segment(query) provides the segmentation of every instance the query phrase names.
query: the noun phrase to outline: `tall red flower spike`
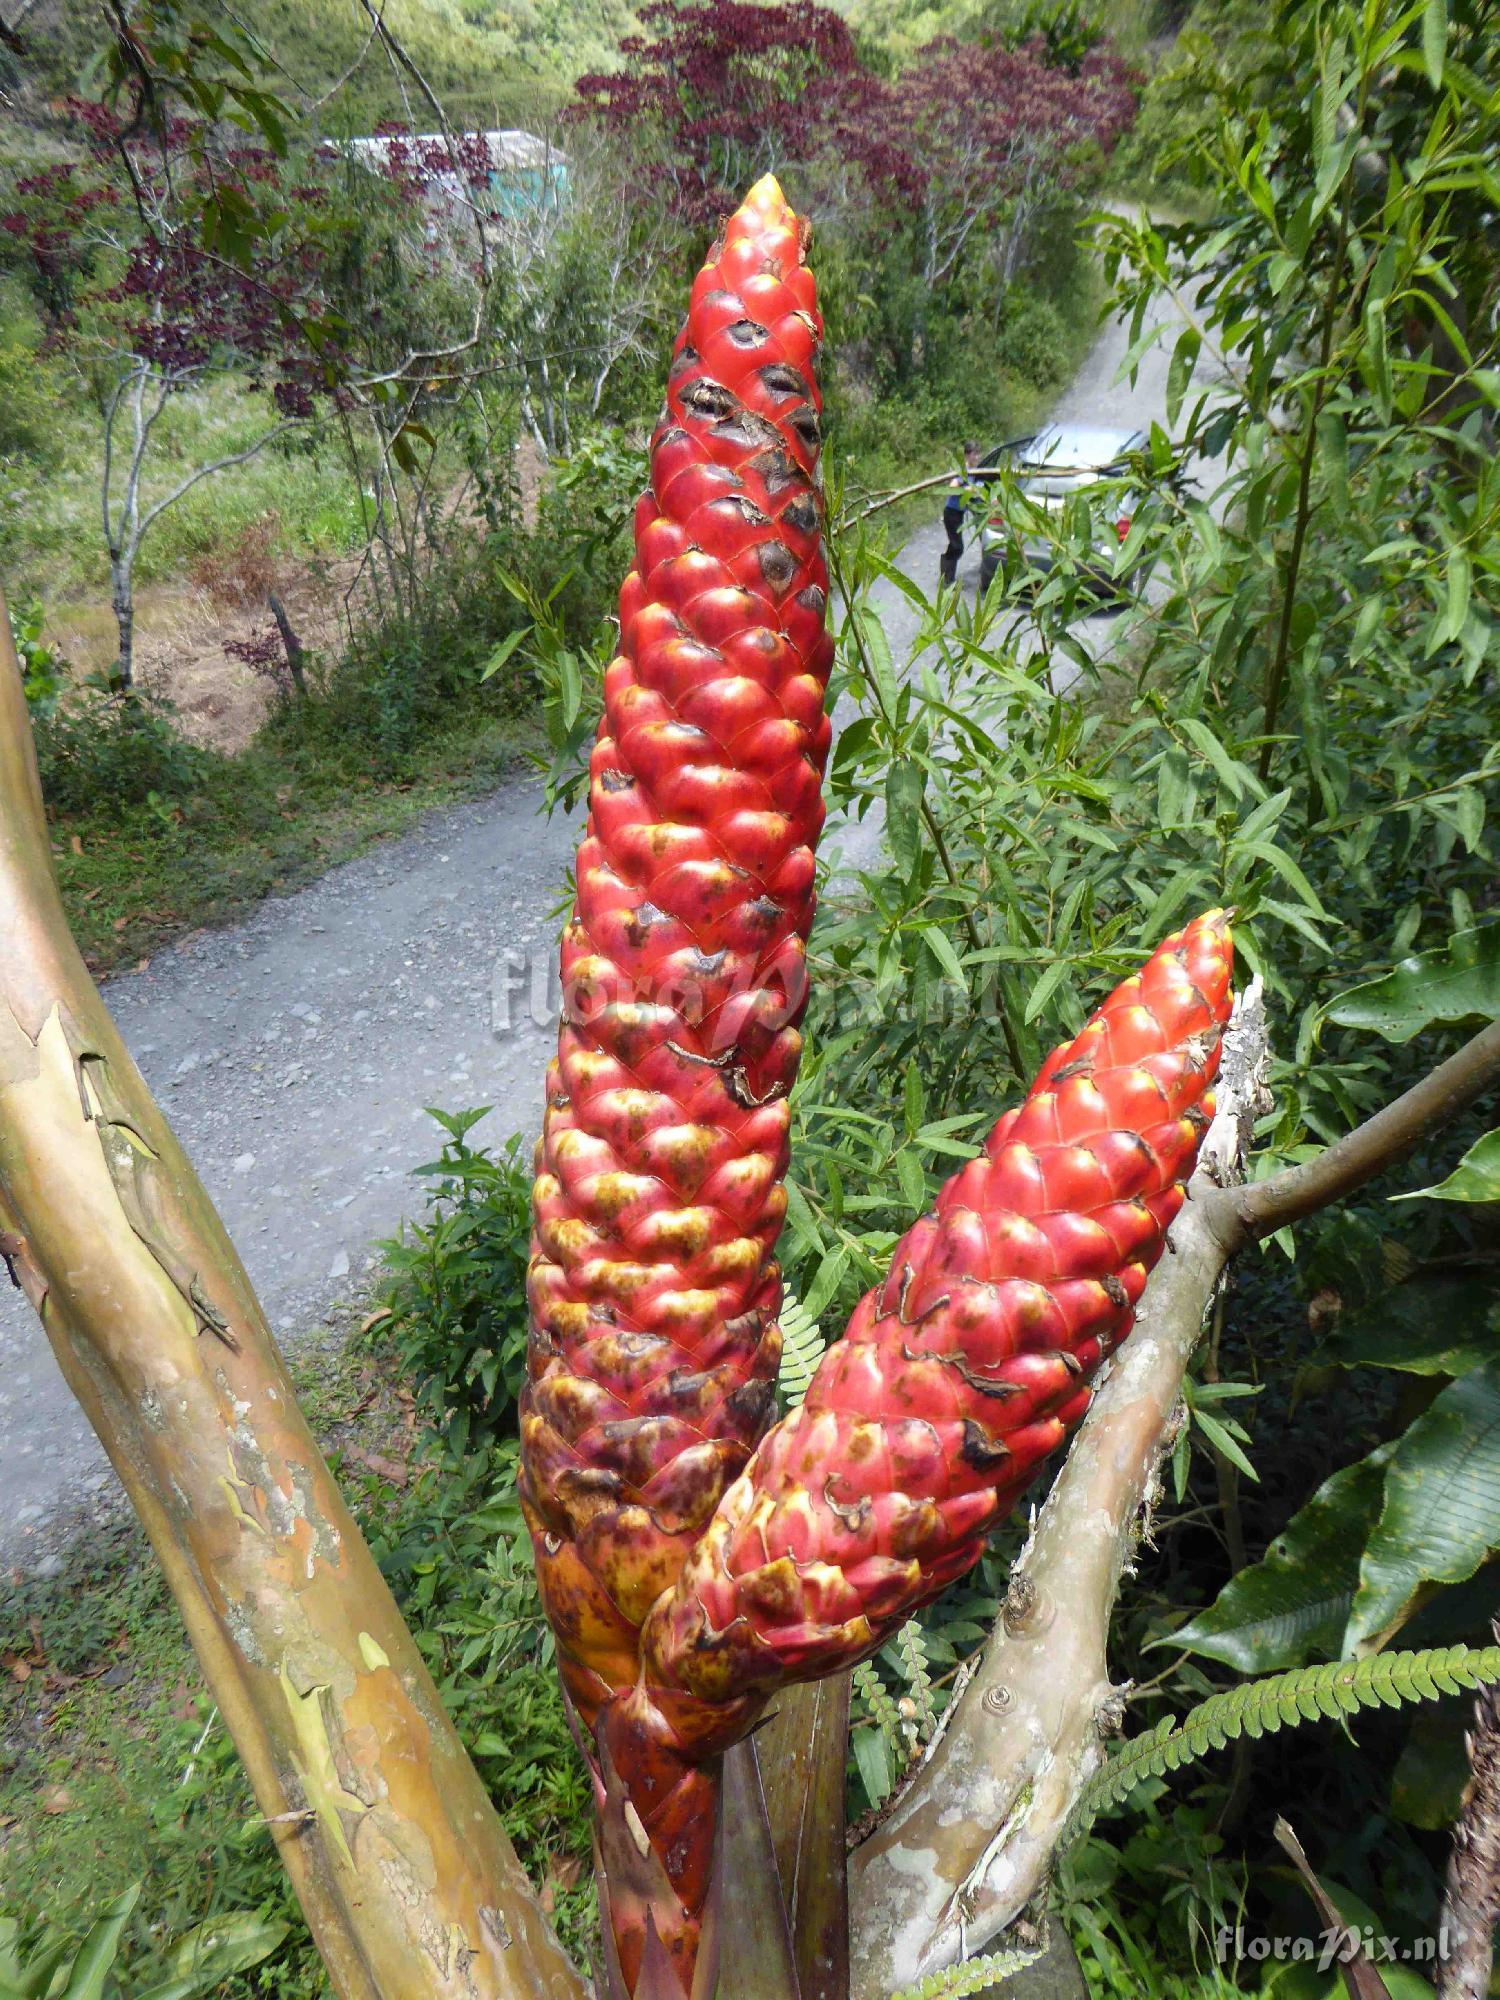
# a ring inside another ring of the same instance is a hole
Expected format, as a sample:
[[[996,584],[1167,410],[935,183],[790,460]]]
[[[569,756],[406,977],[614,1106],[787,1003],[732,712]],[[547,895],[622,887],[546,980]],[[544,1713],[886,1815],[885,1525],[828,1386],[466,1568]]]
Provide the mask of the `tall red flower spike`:
[[[595,1776],[617,1985],[637,1994],[691,1992],[714,1841],[716,1773],[675,1764],[666,1784],[627,1733],[605,1744],[600,1717],[638,1675],[638,1627],[679,1568],[773,1415],[781,1283],[773,1252],[785,1207],[789,1089],[797,1068],[829,726],[822,707],[831,660],[817,484],[821,405],[812,370],[821,334],[802,226],[770,176],[752,188],[696,279],[651,451],[651,484],[636,508],[636,563],[620,594],[620,651],[608,670],[573,912],[562,939],[563,1018],[538,1157],[521,1490],[566,1688]]]
[[[1229,1013],[1232,946],[1226,913],[1213,910],[1165,941],[1141,972],[1121,984],[1073,1041],[1053,1052],[1021,1106],[1001,1117],[983,1154],[954,1175],[896,1249],[888,1277],[858,1304],[844,1339],[827,1349],[801,1406],[771,1432],[724,1500],[672,1589],[655,1606],[643,1637],[644,1683],[654,1691],[656,1735],[702,1757],[748,1728],[766,1691],[792,1680],[818,1678],[869,1656],[910,1614],[976,1561],[985,1537],[1086,1410],[1098,1361],[1123,1339],[1180,1204],[1211,1114],[1220,1037]]]

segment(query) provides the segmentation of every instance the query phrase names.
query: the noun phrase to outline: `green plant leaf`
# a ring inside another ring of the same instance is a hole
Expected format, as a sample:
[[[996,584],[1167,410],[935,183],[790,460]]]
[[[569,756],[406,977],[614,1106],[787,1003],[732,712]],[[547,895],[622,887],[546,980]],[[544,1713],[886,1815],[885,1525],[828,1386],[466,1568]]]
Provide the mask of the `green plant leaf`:
[[[1445,51],[1448,31],[1448,18],[1446,0],[1426,0],[1423,12],[1422,35],[1423,59],[1428,78],[1435,90],[1442,84]]]
[[[1164,1776],[1241,1737],[1257,1738],[1306,1721],[1347,1717],[1371,1707],[1393,1708],[1495,1683],[1500,1677],[1500,1646],[1474,1648],[1459,1645],[1412,1652],[1382,1652],[1357,1660],[1347,1659],[1240,1684],[1200,1703],[1178,1722],[1169,1717],[1119,1750],[1083,1791],[1063,1834],[1067,1844],[1086,1834],[1100,1813],[1119,1805],[1147,1780]]]
[[[1341,1318],[1318,1359],[1342,1367],[1370,1366],[1390,1368],[1417,1375],[1461,1375],[1495,1353],[1500,1345],[1500,1301],[1491,1285],[1477,1278],[1442,1277],[1412,1280],[1398,1286],[1376,1304]]]
[[[1328,1478],[1270,1545],[1263,1560],[1237,1573],[1208,1610],[1156,1643],[1175,1646],[1222,1661],[1248,1674],[1303,1665],[1316,1654],[1337,1655],[1359,1580],[1360,1559],[1381,1508],[1386,1464],[1394,1447],[1388,1445]]]
[[[1395,1043],[1404,1042],[1431,1025],[1500,1017],[1500,922],[1456,932],[1444,947],[1402,960],[1390,974],[1350,989],[1330,1006],[1327,1018],[1337,1025],[1370,1030]]]
[[[192,2000],[271,1956],[285,1940],[289,1929],[285,1923],[262,1917],[251,1911],[238,1911],[201,1924],[186,1933],[175,1945],[169,1957],[170,1978],[134,1995],[132,2000]]]
[[[788,1291],[784,1294],[779,1317],[783,1343],[778,1379],[778,1387],[786,1407],[792,1408],[801,1403],[826,1345],[816,1320],[794,1294]]]
[[[982,1996],[1036,1962],[1043,1954],[1039,1951],[1018,1950],[998,1952],[962,1962],[926,1977],[913,1987],[904,1989],[892,2000],[969,2000],[969,1996]]]
[[[889,767],[886,782],[887,835],[892,852],[903,873],[909,872],[917,853],[920,836],[920,811],[923,792],[922,770],[909,758],[898,758]]]
[[[1386,1629],[1404,1612],[1422,1583],[1465,1581],[1500,1544],[1500,1360],[1491,1360],[1448,1386],[1402,1436],[1387,1470],[1384,1506],[1361,1561],[1360,1580],[1345,1635],[1345,1652]]]
[[[1431,1186],[1391,1197],[1395,1202],[1422,1198],[1469,1203],[1485,1203],[1500,1202],[1500,1128],[1480,1137],[1468,1150],[1453,1171],[1442,1181]]]
[[[130,1886],[108,1905],[103,1915],[95,1921],[86,1935],[70,1970],[61,2000],[100,2000],[118,1952],[122,1933],[140,1895],[140,1883]]]

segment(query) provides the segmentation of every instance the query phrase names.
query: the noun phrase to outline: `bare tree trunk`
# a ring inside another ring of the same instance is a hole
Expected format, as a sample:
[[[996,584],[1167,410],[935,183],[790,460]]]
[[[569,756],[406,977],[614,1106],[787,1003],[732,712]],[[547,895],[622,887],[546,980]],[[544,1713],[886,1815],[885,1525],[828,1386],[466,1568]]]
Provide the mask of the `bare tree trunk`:
[[[1472,1727],[1467,1743],[1472,1774],[1453,1834],[1440,1930],[1438,2000],[1483,2000],[1490,1987],[1494,1950],[1494,1929],[1500,1914],[1500,1689],[1484,1688],[1476,1700]]]
[[[282,602],[276,592],[272,591],[268,593],[268,607],[279,632],[292,681],[299,697],[305,698],[307,693],[305,674],[305,651],[299,636],[292,625]]]
[[[149,1535],[299,1897],[336,1992],[350,2000],[582,2000],[583,1985],[556,1943],[383,1579],[314,1444],[253,1291],[212,1207],[128,1055],[71,940],[57,893],[20,677],[0,605],[0,1251],[39,1314],[66,1378],[93,1423]]]
[[[118,647],[116,673],[121,688],[128,693],[134,686],[133,657],[133,627],[134,623],[132,561],[129,551],[116,552],[112,550],[110,556],[111,584],[111,606],[117,627]]]

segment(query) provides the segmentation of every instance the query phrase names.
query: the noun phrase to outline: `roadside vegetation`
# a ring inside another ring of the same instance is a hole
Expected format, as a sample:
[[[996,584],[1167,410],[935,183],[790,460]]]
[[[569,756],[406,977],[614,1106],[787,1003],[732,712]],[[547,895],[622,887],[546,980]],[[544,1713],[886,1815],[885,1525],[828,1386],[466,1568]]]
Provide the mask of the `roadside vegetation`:
[[[446,94],[472,51],[508,90],[526,71],[497,15],[317,9],[307,35],[272,8],[249,34],[227,15],[209,52],[188,59],[189,16],[172,0],[153,0],[140,16],[157,40],[157,71],[140,131],[121,138],[131,67],[85,10],[62,9],[59,34],[6,57],[16,110],[0,198],[0,567],[14,611],[53,657],[36,708],[66,887],[95,966],[133,963],[163,938],[314,870],[429,799],[485,783],[537,704],[537,662],[515,639],[535,591],[573,644],[590,641],[610,609],[681,278],[709,213],[726,204],[762,151],[802,179],[819,231],[830,339],[829,422],[833,476],[864,489],[907,483],[1037,416],[1091,337],[1100,279],[1072,232],[1134,107],[1129,75],[1094,26],[1053,56],[1020,12],[1001,41],[887,52],[823,9],[669,9],[645,17],[715,74],[715,118],[695,117],[650,38],[620,56],[609,10],[579,16],[566,73],[546,36],[527,45],[552,94],[527,120],[567,162],[500,171],[485,153],[399,139],[360,165],[329,147],[396,114],[432,131],[439,115],[413,78],[419,70],[456,130],[475,115],[475,85]],[[271,598],[292,606],[289,639],[272,623]]]
[[[1234,902],[1243,964],[1265,978],[1274,1054],[1254,1173],[1305,1160],[1500,1016],[1495,615],[1499,596],[1493,7],[1280,0],[1272,12],[1197,8],[1114,156],[1179,219],[1101,218],[1098,278],[1070,248],[1078,214],[1107,184],[1103,151],[1049,167],[1049,202],[1003,285],[994,266],[1019,194],[972,224],[952,278],[924,288],[921,193],[906,237],[870,206],[831,211],[818,266],[828,302],[837,677],[859,708],[834,757],[831,800],[884,813],[890,864],[827,899],[820,916],[783,1255],[793,1292],[793,1362],[805,1373],[937,1185],[1141,949],[1205,903]],[[237,758],[191,749],[147,699],[68,688],[39,622],[22,630],[65,884],[96,959],[127,958],[242,891],[204,883],[229,827],[253,891],[461,784],[479,783],[539,715],[556,790],[575,788],[608,648],[606,611],[674,300],[721,183],[745,178],[744,133],[768,123],[815,188],[833,143],[795,93],[725,98],[722,125],[693,153],[648,50],[616,91],[588,90],[603,163],[628,122],[655,132],[681,208],[655,237],[665,171],[635,223],[650,240],[637,325],[597,406],[589,378],[551,404],[550,350],[501,333],[514,370],[477,457],[427,396],[371,420],[357,464],[387,480],[391,514],[433,461],[473,486],[477,518],[381,547],[385,594]],[[1215,1304],[1112,1631],[1129,1738],[1266,1676],[1430,1646],[1484,1643],[1500,1608],[1500,1283],[1494,1106],[1476,1108],[1355,1196],[1240,1258]],[[365,1349],[303,1378],[384,1567],[564,1935],[585,1950],[590,1912],[583,1782],[569,1748],[513,1489],[528,1177],[522,1148],[485,1152],[455,1111],[422,1178],[436,1205],[391,1255]],[[1223,1956],[1223,1938],[1319,1935],[1271,1829],[1286,1812],[1341,1914],[1409,1953],[1377,1968],[1392,2000],[1430,2000],[1430,1937],[1466,1777],[1467,1697],[1380,1708],[1329,1728],[1309,1693],[1297,1746],[1205,1731],[1186,1764],[1098,1797],[1099,1818],[1061,1858],[1053,1898],[1095,2000],[1333,2000],[1334,1967]],[[287,1929],[225,1992],[316,1992],[321,1977],[221,1728],[210,1717],[166,1598],[126,1538],[100,1583],[96,1555],[0,1596],[0,1902],[35,1940],[44,1916],[74,1932],[143,1875],[122,1962],[137,1985],[164,1977],[174,1938],[230,1911]],[[1128,479],[1131,519],[1111,566],[1152,579],[1131,643],[1101,663],[1076,638],[1100,546],[1087,499],[1051,522],[1056,562],[1042,584],[1009,562],[982,605],[932,599],[892,567],[899,528],[868,502],[1030,416],[1077,355],[1099,285],[1144,347],[1170,342],[1169,410]],[[997,1618],[1025,1523],[1014,1523],[969,1578],[858,1674],[847,1777],[850,1820],[882,1807],[939,1726],[961,1671]],[[848,44],[825,22],[815,77],[874,103],[913,48]],[[867,596],[877,577],[905,593],[920,618],[925,671],[902,678]],[[324,556],[369,546],[335,511],[286,503],[288,546]],[[534,508],[483,483],[525,430],[549,466]],[[15,558],[44,597],[60,557],[21,540]],[[60,352],[18,372],[45,401],[72,365]],[[339,491],[341,460],[317,426],[310,464]]]

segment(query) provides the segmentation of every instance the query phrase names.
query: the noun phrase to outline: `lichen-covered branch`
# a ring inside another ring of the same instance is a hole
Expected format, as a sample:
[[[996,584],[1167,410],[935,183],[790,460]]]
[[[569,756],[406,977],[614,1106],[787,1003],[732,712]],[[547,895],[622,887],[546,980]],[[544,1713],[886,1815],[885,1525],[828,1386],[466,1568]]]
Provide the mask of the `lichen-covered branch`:
[[[98,1433],[149,1535],[294,1884],[336,1992],[353,2000],[582,2000],[583,1984],[554,1939],[386,1586],[311,1437],[252,1289],[212,1207],[125,1049],[72,942],[58,898],[20,677],[0,602],[0,1250],[40,1316],[64,1374]]]
[[[1120,1725],[1121,1697],[1109,1680],[1106,1646],[1114,1599],[1208,1305],[1238,1233],[1230,1197],[1221,1190],[1244,1149],[1266,1049],[1258,981],[1241,1001],[1226,1037],[1218,1110],[1164,1258],[1148,1282],[1134,1329],[1100,1389],[1013,1574],[1002,1618],[917,1779],[851,1860],[854,2000],[881,2000],[936,1970],[979,1951],[1019,1914],[1046,1876],[1059,1835],[1078,1795],[1103,1758],[1103,1739]]]
[[[1441,1952],[1437,1989],[1439,2000],[1484,2000],[1490,1989],[1494,1955],[1494,1930],[1500,1915],[1500,1691],[1486,1687],[1477,1697],[1467,1742],[1471,1774],[1453,1834],[1440,1928]]]

